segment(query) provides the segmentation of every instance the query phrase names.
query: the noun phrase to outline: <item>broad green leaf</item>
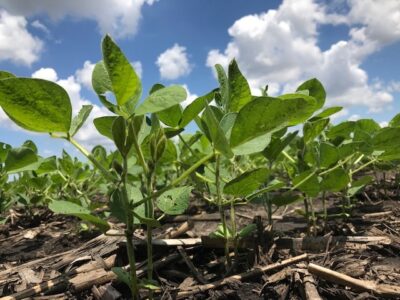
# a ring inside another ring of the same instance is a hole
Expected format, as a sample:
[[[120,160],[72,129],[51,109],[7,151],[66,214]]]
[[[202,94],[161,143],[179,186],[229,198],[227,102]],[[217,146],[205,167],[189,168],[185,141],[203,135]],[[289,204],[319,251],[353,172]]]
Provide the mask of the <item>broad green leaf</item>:
[[[20,126],[31,131],[44,132],[62,132],[67,133],[70,129],[72,109],[68,94],[62,87],[53,82],[40,79],[30,78],[9,78],[0,81],[0,105],[9,117]]]
[[[70,131],[69,129],[69,134],[72,138],[74,136],[83,125],[89,116],[93,108],[93,106],[91,105],[83,105],[77,116],[74,117],[72,121]]]
[[[99,95],[103,95],[107,92],[111,92],[113,91],[112,84],[105,65],[104,61],[100,60],[95,66],[92,73],[92,85],[95,92]]]
[[[72,202],[61,200],[54,200],[50,202],[49,207],[50,210],[57,214],[63,214],[75,216],[94,225],[104,232],[110,228],[108,223],[104,220],[91,214],[90,210],[87,209]]]
[[[298,87],[296,91],[300,91],[307,90],[309,91],[309,96],[310,96],[314,97],[317,101],[317,109],[322,108],[325,102],[326,97],[326,93],[324,88],[320,81],[318,79],[314,78],[309,80],[308,80],[303,83]]]
[[[114,121],[112,125],[112,134],[114,142],[123,157],[127,156],[132,146],[133,142],[133,127],[131,126],[127,126],[126,121],[123,117],[117,117]]]
[[[257,228],[257,225],[253,223],[247,225],[238,232],[238,234],[239,238],[243,238],[248,236],[254,232]]]
[[[313,122],[307,122],[305,123],[303,128],[304,142],[307,143],[314,140],[315,138],[319,136],[329,123],[329,119],[320,119]]]
[[[351,183],[351,187],[348,189],[347,193],[349,197],[353,197],[356,194],[363,188],[370,183],[374,181],[374,177],[369,175],[368,175],[356,180]]]
[[[337,168],[322,177],[323,178],[321,182],[321,190],[333,192],[339,192],[345,188],[346,188],[350,180],[349,174],[342,168]]]
[[[285,192],[285,193],[273,195],[271,199],[271,203],[277,206],[283,206],[287,205],[292,204],[299,201],[304,199],[302,196],[296,193],[290,192]]]
[[[16,77],[15,75],[9,72],[5,71],[0,71],[0,80],[10,78]]]
[[[229,85],[228,78],[224,69],[220,64],[216,64],[215,67],[217,74],[218,79],[220,86],[221,103],[223,107],[227,107],[226,106],[229,102],[230,97],[229,90]]]
[[[298,189],[305,193],[309,196],[314,197],[316,197],[320,191],[319,185],[319,181],[317,176],[313,170],[307,170],[294,178],[293,181],[293,185],[298,187]]]
[[[327,133],[327,137],[331,139],[338,138],[336,137],[350,138],[351,133],[354,131],[355,126],[355,122],[353,121],[346,121],[344,122],[343,122],[330,128],[328,132]]]
[[[224,228],[222,224],[218,224],[218,225],[215,231],[210,233],[209,236],[209,237],[214,238],[231,239],[233,236],[233,234],[230,228],[226,226],[224,231]]]
[[[160,210],[166,214],[171,215],[177,215],[181,214],[185,212],[189,205],[190,195],[192,187],[180,187],[172,189],[161,194],[157,200],[157,206]]]
[[[181,105],[177,104],[165,110],[158,112],[157,115],[160,121],[166,125],[175,128],[179,126],[179,123],[182,117],[182,110]]]
[[[398,152],[400,145],[400,127],[385,127],[387,128],[383,128],[379,131],[375,135],[372,140],[373,146],[375,150],[381,150],[386,151],[397,150]]]
[[[29,140],[28,140],[24,142],[21,147],[24,147],[29,148],[36,154],[38,154],[38,149],[36,145],[33,141]]]
[[[220,126],[218,121],[212,109],[208,106],[207,106],[204,112],[202,117],[207,127],[212,141],[216,150],[217,150],[229,158],[233,156],[233,154],[229,146],[229,144],[224,132]]]
[[[109,205],[110,211],[112,216],[116,218],[120,221],[126,224],[128,219],[127,218],[127,213],[128,207],[126,207],[126,205],[123,200],[122,192],[118,189],[117,189],[113,191],[110,198]]]
[[[34,151],[30,148],[26,147],[21,147],[19,148],[14,148],[9,150],[5,161],[5,170],[9,173],[13,172],[17,172],[19,170],[35,163],[38,161],[38,158]]]
[[[262,152],[267,146],[270,143],[271,139],[271,133],[267,133],[265,134],[257,137],[251,140],[241,144],[238,146],[232,149],[233,153],[236,155],[248,155],[250,154]]]
[[[338,151],[336,147],[328,143],[324,142],[320,144],[320,167],[323,168],[327,168],[331,166],[336,163],[339,160],[339,156]]]
[[[315,120],[329,117],[334,114],[342,110],[344,108],[342,107],[330,107],[326,109],[319,113],[309,120],[311,122],[315,121]]]
[[[369,134],[372,134],[380,130],[381,128],[379,124],[373,120],[371,119],[362,119],[355,121],[355,129],[354,127],[355,132],[358,130],[365,132]]]
[[[302,117],[308,117],[310,114],[310,108],[314,107],[315,101],[311,103],[302,98],[298,98],[286,100],[268,97],[259,97],[245,105],[240,111],[233,126],[230,139],[231,147],[234,148],[242,144],[267,133],[276,131],[288,125],[296,125],[294,121]]]
[[[237,113],[226,113],[222,118],[220,122],[220,126],[223,131],[224,132],[227,139],[229,140],[232,128],[236,119],[237,115]]]
[[[40,165],[36,171],[36,172],[38,175],[47,174],[51,172],[53,172],[57,170],[57,163],[56,156],[52,156],[43,160]]]
[[[182,115],[182,118],[179,124],[181,128],[185,127],[187,125],[198,116],[205,107],[214,99],[214,95],[217,90],[218,89],[215,89],[210,92],[196,99],[185,108]]]
[[[112,272],[116,274],[119,281],[124,282],[122,283],[126,284],[129,288],[131,285],[130,273],[122,268],[120,267],[114,267],[110,270],[112,270]]]
[[[293,140],[297,135],[298,131],[294,131],[296,132],[288,133],[287,136],[283,139],[281,139],[277,137],[275,137],[275,133],[271,141],[268,146],[264,149],[263,154],[266,158],[272,162],[275,161],[282,152]]]
[[[304,122],[312,116],[312,115],[318,108],[315,98],[311,97],[307,95],[297,94],[287,94],[279,96],[277,98],[290,102],[285,104],[293,107],[298,110],[297,114],[292,115],[288,121],[288,125],[293,126]],[[299,107],[299,103],[303,103]]]
[[[389,127],[400,127],[400,113],[396,115],[389,121]]]
[[[114,120],[118,118],[114,116],[105,116],[103,117],[95,118],[93,122],[95,124],[94,125],[100,134],[107,137],[112,140],[113,140],[112,127]]]
[[[270,173],[268,169],[264,168],[261,168],[249,171],[242,174],[229,182],[225,184],[223,191],[227,194],[233,195],[239,197],[243,197],[248,195],[252,193],[262,185],[262,184],[267,182],[268,177],[269,173]]]
[[[106,35],[102,43],[103,60],[112,86],[112,91],[114,92],[118,105],[121,106],[129,102],[134,106],[140,98],[142,90],[141,83],[131,64],[117,45],[113,41],[110,36]]]
[[[6,158],[8,153],[12,148],[9,144],[7,144],[0,142],[0,164],[4,162]]]
[[[158,90],[153,93],[146,98],[143,103],[138,106],[136,110],[136,115],[143,115],[149,113],[153,113],[162,111],[167,109],[185,100],[187,96],[186,90],[180,86],[170,86]]]
[[[240,71],[238,66],[235,60],[232,60],[228,68],[229,93],[229,100],[227,104],[227,111],[232,112],[239,112],[241,108],[252,100],[251,93],[249,85],[247,81]]]

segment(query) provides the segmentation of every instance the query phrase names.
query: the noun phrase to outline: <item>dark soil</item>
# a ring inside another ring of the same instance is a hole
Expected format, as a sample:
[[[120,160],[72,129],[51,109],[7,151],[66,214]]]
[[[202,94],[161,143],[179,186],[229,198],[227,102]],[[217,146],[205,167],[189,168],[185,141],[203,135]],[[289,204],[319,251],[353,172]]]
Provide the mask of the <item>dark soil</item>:
[[[352,217],[330,219],[326,224],[319,219],[316,227],[309,235],[320,237],[317,243],[313,238],[303,239],[308,229],[304,218],[295,211],[303,207],[301,203],[277,211],[274,216],[282,216],[274,221],[273,232],[267,226],[267,215],[261,204],[252,204],[248,206],[238,206],[236,218],[240,227],[252,222],[259,216],[263,224],[262,236],[255,234],[233,259],[233,268],[225,270],[223,250],[220,246],[210,248],[205,244],[182,248],[178,251],[176,247],[155,247],[155,261],[164,257],[179,254],[175,260],[155,271],[155,277],[161,285],[163,293],[154,295],[159,299],[175,299],[180,291],[190,290],[194,286],[210,282],[260,266],[268,265],[304,253],[308,253],[310,262],[358,279],[396,286],[400,286],[400,209],[397,185],[385,181],[383,189],[381,184],[371,188],[359,196],[359,201],[352,211]],[[93,231],[79,233],[79,220],[73,217],[57,216],[42,208],[28,214],[21,209],[14,225],[9,223],[0,226],[0,271],[9,270],[26,262],[75,249],[100,233]],[[198,293],[184,299],[307,299],[304,291],[307,260],[254,278],[246,282],[234,280],[220,288]],[[357,291],[338,283],[331,283],[313,274],[316,290],[322,299],[381,299],[372,291]],[[66,287],[43,299],[128,299],[129,292],[123,284],[114,281],[111,286],[102,284],[96,287],[116,292],[119,296],[98,298],[92,287],[77,293]],[[196,220],[191,222],[192,226],[181,238],[193,238],[206,236],[218,226],[218,220]],[[0,281],[0,296],[14,293],[35,285],[34,283],[24,284],[22,276],[19,280],[12,282]],[[339,240],[335,237],[383,237],[389,238],[390,243],[363,243]],[[333,195],[329,200],[329,213],[341,213],[340,198]],[[116,264],[121,266],[127,263],[123,242],[118,250],[113,252],[117,254]],[[67,269],[52,270],[50,266],[31,269],[37,274],[43,272],[42,279],[52,272],[63,272]],[[195,205],[188,212],[197,215],[206,209],[209,214],[216,213],[213,208]],[[164,232],[171,227],[183,224],[175,222],[165,224],[155,232],[155,236]],[[137,254],[139,262],[145,259],[145,246],[137,246]],[[182,255],[182,250],[188,256],[198,273],[188,266]],[[317,212],[322,210],[321,201],[316,200],[313,207]],[[380,216],[368,215],[381,212],[388,212]]]

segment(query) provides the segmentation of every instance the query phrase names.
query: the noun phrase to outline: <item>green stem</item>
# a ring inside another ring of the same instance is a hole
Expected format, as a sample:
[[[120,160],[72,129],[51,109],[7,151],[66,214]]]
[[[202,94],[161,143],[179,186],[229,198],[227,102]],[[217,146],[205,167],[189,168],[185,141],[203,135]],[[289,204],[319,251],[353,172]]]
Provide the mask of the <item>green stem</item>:
[[[351,176],[352,175],[360,171],[371,164],[377,161],[377,159],[372,159],[372,160],[364,164],[358,168],[352,171],[350,171]]]
[[[127,243],[127,252],[130,268],[130,287],[132,294],[133,299],[136,299],[138,296],[138,287],[136,271],[136,262],[133,241],[132,239],[134,230],[134,223],[133,210],[130,209],[130,203],[128,194],[127,189],[127,184],[128,166],[127,159],[125,156],[123,159],[123,171],[122,176],[122,191],[124,200],[123,204],[124,203],[127,215],[127,228],[125,232],[126,239]]]
[[[295,163],[296,163],[295,159],[292,158],[286,151],[282,151],[282,153],[290,162]]]
[[[148,196],[135,203],[133,206],[135,208],[141,205],[151,198],[157,197],[167,191],[171,189],[183,181],[201,165],[209,160],[214,157],[215,153],[211,153],[198,161],[189,168],[182,173],[179,177],[175,179],[167,186],[153,193],[152,197]]]
[[[225,247],[225,255],[227,264],[227,268],[229,268],[231,264],[231,262],[229,254],[229,246],[228,233],[226,221],[225,213],[223,205],[223,201],[220,186],[220,155],[216,154],[215,180],[216,184],[217,202],[219,210],[220,216],[221,221],[223,229]]]
[[[67,140],[73,145],[85,156],[92,162],[94,166],[98,168],[106,179],[112,182],[116,182],[117,180],[117,178],[110,172],[106,169],[94,158],[92,154],[88,151],[80,144],[74,139],[72,137],[68,137]]]

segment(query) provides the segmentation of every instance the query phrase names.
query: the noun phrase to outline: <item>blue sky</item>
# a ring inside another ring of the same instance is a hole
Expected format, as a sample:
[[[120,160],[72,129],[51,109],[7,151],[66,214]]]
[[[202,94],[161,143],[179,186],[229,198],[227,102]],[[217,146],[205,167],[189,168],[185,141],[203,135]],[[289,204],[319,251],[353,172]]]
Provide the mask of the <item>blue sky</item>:
[[[101,58],[100,43],[103,35],[108,32],[113,36],[142,76],[145,95],[153,83],[182,84],[188,89],[189,97],[187,103],[217,86],[211,67],[217,63],[226,66],[231,58],[236,57],[243,72],[247,77],[255,94],[262,85],[269,84],[271,94],[277,94],[292,91],[300,82],[312,77],[317,77],[323,82],[328,92],[327,106],[340,105],[345,107],[336,120],[373,118],[385,125],[400,109],[400,0],[335,0],[327,1],[305,0],[264,1],[226,0],[89,0],[83,1],[25,0],[0,0],[0,69],[10,71],[19,76],[38,77],[56,81],[64,87],[70,95],[75,113],[82,104],[93,103],[95,107],[89,120],[107,113],[90,89],[90,75],[93,65]],[[59,154],[62,148],[72,149],[62,141],[21,130],[14,125],[0,112],[0,140],[17,146],[29,138],[36,142],[44,155]],[[90,121],[76,137],[89,148],[98,143],[108,144],[97,134]]]

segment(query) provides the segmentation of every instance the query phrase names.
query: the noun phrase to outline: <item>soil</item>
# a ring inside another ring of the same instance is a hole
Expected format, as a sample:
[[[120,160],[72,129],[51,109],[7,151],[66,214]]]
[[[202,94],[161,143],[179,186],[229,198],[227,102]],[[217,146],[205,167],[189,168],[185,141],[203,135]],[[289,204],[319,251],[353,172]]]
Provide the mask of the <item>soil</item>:
[[[218,214],[214,208],[207,206],[200,200],[196,200],[186,216],[166,219],[162,227],[154,231],[155,237],[165,234],[172,228],[180,227],[187,218],[191,227],[178,237],[185,240],[203,237],[202,243],[179,246],[155,246],[155,261],[170,259],[169,263],[161,263],[153,274],[162,287],[162,293],[154,293],[156,299],[280,299],[381,299],[376,290],[358,290],[337,280],[327,280],[323,276],[311,272],[308,263],[313,263],[360,280],[364,283],[387,284],[398,288],[400,284],[400,209],[397,185],[392,181],[386,181],[370,188],[360,195],[351,217],[330,219],[326,224],[319,219],[315,229],[306,236],[307,228],[304,218],[295,211],[302,208],[302,203],[279,209],[275,214],[273,230],[267,225],[267,215],[262,205],[255,203],[245,206],[236,206],[236,218],[240,228],[254,221],[260,228],[254,235],[243,242],[236,256],[232,258],[232,269],[225,269],[223,243],[206,238],[218,225]],[[113,264],[120,266],[127,265],[124,238],[102,236],[96,231],[79,231],[79,220],[73,217],[54,215],[45,208],[37,208],[29,212],[17,209],[13,224],[0,225],[0,296],[12,295],[51,280],[57,280],[63,275],[73,277],[71,271],[90,261],[99,263],[99,258],[104,266],[91,272],[105,272],[101,278],[109,278],[108,282],[96,281],[78,287],[72,283],[60,285],[55,289],[25,297],[29,299],[129,299],[129,293],[125,285],[117,282],[104,261],[115,256]],[[268,266],[305,253],[309,254],[308,259],[241,280],[232,279],[222,286],[201,291],[184,297],[182,292],[193,291],[195,287],[263,266]],[[329,213],[340,213],[340,198],[333,195],[328,199]],[[146,258],[144,244],[136,247],[139,271],[146,264],[141,264]],[[322,210],[321,202],[317,198],[314,202],[314,209],[318,212]],[[137,240],[143,236],[143,230],[137,230]],[[84,281],[93,276],[87,274],[80,279]],[[390,296],[385,299],[400,299]],[[208,217],[199,214],[206,212]]]

